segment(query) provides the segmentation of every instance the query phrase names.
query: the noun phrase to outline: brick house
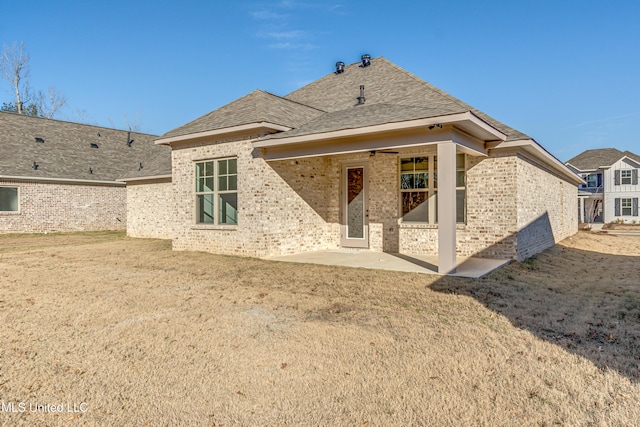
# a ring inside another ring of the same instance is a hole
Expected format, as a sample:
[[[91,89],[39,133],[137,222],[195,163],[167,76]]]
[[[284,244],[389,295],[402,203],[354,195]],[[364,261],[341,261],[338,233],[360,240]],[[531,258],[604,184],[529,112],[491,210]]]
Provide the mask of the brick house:
[[[157,211],[172,211],[170,225],[174,249],[263,257],[334,248],[357,248],[395,253],[438,255],[439,272],[455,272],[456,254],[486,257],[524,259],[577,232],[577,220],[574,209],[577,189],[582,180],[528,136],[501,123],[381,57],[373,59],[363,56],[362,61],[350,65],[336,64],[336,71],[283,97],[258,90],[161,136],[155,143],[172,147],[172,182],[153,182],[158,195],[167,190]],[[131,186],[129,222],[144,208],[151,211],[142,186]],[[147,237],[143,228],[129,231],[132,236]],[[129,182],[145,183],[142,177]]]
[[[124,230],[127,224],[126,205],[126,185],[116,179],[146,170],[149,175],[164,157],[165,171],[170,169],[170,154],[168,149],[154,144],[156,136],[4,112],[0,112],[0,233],[71,231],[110,230]]]
[[[585,151],[566,162],[567,166],[586,181],[579,189],[578,198],[579,221],[590,223],[606,223],[618,221],[626,223],[636,223],[640,222],[638,203],[640,196],[640,183],[638,178],[640,167],[640,156],[629,151],[623,152],[613,148],[606,148]]]

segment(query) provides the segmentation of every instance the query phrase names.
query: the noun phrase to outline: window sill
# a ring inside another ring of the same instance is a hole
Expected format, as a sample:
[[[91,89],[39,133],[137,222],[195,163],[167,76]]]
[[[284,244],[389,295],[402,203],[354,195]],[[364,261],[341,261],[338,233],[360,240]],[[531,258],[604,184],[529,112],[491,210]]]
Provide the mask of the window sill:
[[[20,215],[20,211],[0,211],[0,215]]]
[[[423,223],[417,222],[399,222],[399,228],[404,229],[438,229],[438,224]],[[464,230],[468,225],[464,223],[456,223],[456,229]]]
[[[224,225],[202,224],[196,224],[191,226],[192,231],[193,230],[217,230],[234,231],[238,229],[238,225]]]

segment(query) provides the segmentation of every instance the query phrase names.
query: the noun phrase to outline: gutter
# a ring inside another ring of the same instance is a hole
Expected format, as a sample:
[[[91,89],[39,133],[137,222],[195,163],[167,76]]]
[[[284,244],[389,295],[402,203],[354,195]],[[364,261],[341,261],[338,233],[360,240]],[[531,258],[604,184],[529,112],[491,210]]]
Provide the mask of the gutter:
[[[166,179],[172,179],[172,175],[158,175],[154,176],[137,177],[133,178],[125,178],[117,179],[116,181],[120,183],[120,182],[124,182],[124,183],[128,182],[143,181],[153,180]]]
[[[12,180],[31,181],[38,181],[53,182],[68,183],[100,185],[113,185],[120,186],[125,184],[117,181],[88,180],[64,178],[31,177],[29,176],[12,176],[0,175],[0,179]]]

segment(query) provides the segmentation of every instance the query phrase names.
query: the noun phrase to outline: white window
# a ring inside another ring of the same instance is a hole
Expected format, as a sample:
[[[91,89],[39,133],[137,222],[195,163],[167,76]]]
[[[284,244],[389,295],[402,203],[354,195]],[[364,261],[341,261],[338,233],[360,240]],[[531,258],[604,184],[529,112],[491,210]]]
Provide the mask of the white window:
[[[400,187],[401,213],[403,222],[412,222],[437,223],[437,195],[438,187],[437,156],[406,157],[400,159]],[[456,196],[457,204],[456,221],[463,224],[466,220],[466,177],[465,154],[457,154],[456,159]]]
[[[19,208],[19,199],[18,201],[19,193],[17,187],[0,187],[0,212],[18,212]]]
[[[622,185],[631,185],[632,183],[632,171],[630,170],[621,170],[620,174],[621,182]]]
[[[621,201],[621,212],[622,216],[631,216],[632,214],[632,199],[630,198],[622,198]]]
[[[196,224],[237,225],[237,158],[232,158],[214,160],[195,163],[196,169]]]

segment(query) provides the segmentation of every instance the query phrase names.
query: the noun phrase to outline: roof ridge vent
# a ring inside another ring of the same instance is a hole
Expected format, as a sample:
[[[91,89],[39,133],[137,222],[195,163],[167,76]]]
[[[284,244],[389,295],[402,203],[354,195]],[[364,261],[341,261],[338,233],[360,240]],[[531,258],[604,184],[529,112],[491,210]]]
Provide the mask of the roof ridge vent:
[[[340,74],[344,72],[345,63],[341,61],[337,61],[335,65],[336,69],[335,74]]]
[[[361,61],[362,63],[360,67],[363,68],[370,66],[371,62],[371,57],[369,54],[365,54],[361,56]]]

